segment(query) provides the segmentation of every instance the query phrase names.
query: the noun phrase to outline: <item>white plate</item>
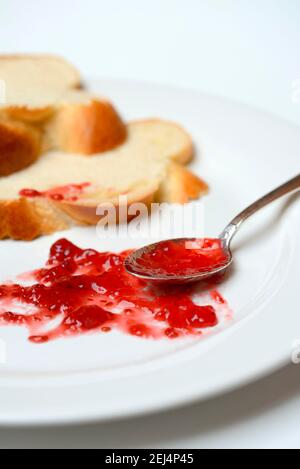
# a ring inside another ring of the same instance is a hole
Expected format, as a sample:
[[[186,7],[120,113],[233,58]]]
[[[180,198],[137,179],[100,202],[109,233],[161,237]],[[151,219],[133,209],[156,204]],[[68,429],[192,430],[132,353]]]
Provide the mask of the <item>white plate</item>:
[[[299,293],[299,198],[294,196],[276,203],[247,223],[235,244],[235,267],[231,276],[220,288],[234,311],[234,320],[202,340],[148,341],[115,333],[60,340],[41,345],[33,345],[26,341],[26,331],[16,328],[0,328],[0,338],[6,342],[7,363],[0,366],[0,424],[13,425],[52,424],[110,419],[155,411],[210,397],[246,383],[270,372],[290,360],[293,344],[300,336]],[[205,233],[210,236],[217,235],[230,218],[260,195],[299,172],[300,146],[300,133],[298,128],[274,117],[222,99],[202,95],[198,92],[140,83],[99,81],[90,83],[95,90],[112,98],[127,119],[158,116],[179,121],[192,133],[198,148],[198,157],[193,164],[194,170],[208,180],[211,186],[211,192],[204,202]],[[65,233],[39,239],[31,243],[4,241],[0,243],[1,262],[0,273],[2,281],[16,274],[42,265],[52,242],[63,235],[84,247],[119,250],[134,246],[133,240],[98,240],[94,228],[78,228]]]

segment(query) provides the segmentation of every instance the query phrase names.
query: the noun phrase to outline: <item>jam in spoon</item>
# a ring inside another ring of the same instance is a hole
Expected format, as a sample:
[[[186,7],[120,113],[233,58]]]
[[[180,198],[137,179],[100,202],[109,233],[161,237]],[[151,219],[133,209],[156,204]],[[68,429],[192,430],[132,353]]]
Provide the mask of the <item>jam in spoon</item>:
[[[125,267],[127,272],[141,279],[159,283],[170,284],[177,284],[202,281],[218,274],[222,275],[229,267],[233,259],[231,249],[231,243],[233,238],[240,228],[243,222],[259,210],[277,199],[292,192],[300,189],[300,173],[297,176],[267,194],[252,204],[235,217],[226,227],[218,238],[214,239],[194,239],[182,238],[158,242],[141,248],[131,253],[125,260]]]

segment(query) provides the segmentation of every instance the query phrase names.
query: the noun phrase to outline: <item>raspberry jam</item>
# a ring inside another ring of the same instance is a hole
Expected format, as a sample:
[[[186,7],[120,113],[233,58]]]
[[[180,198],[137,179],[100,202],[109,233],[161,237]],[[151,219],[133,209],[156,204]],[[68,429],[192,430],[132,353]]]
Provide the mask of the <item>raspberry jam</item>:
[[[91,183],[82,183],[80,184],[72,184],[61,186],[45,191],[38,191],[34,189],[26,188],[22,189],[19,193],[20,197],[31,198],[43,197],[57,201],[65,201],[74,202],[78,200],[78,198]]]
[[[228,261],[228,254],[225,252],[219,239],[205,239],[179,240],[169,240],[161,242],[148,251],[145,251],[143,255],[136,260],[135,270],[149,275],[150,276],[161,275],[165,276],[172,275],[192,275],[201,272],[208,272],[226,265]]]
[[[9,283],[0,285],[0,325],[14,325],[28,327],[30,342],[41,344],[57,338],[74,336],[91,332],[106,333],[115,330],[141,338],[156,338],[175,339],[180,337],[201,335],[204,331],[217,325],[219,321],[218,313],[228,312],[227,303],[218,291],[211,285],[204,294],[201,286],[202,304],[196,304],[193,300],[193,296],[197,291],[197,287],[186,286],[159,289],[128,274],[124,268],[124,261],[129,252],[127,251],[117,254],[89,249],[81,249],[65,239],[61,239],[51,247],[49,258],[44,268],[20,276],[20,283]],[[26,285],[21,283],[21,279],[26,281]]]

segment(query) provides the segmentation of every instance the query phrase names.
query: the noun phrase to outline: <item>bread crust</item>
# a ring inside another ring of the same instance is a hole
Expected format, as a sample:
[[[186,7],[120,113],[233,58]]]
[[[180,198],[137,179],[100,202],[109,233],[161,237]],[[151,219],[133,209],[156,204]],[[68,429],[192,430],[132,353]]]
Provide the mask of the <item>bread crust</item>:
[[[16,240],[30,241],[40,236],[50,234],[57,231],[63,230],[71,226],[72,222],[61,211],[57,211],[54,205],[49,201],[34,201],[23,198],[12,200],[0,201],[0,239],[10,238]]]
[[[120,145],[125,141],[127,134],[127,128],[112,104],[107,101],[94,99],[90,103],[84,104],[67,104],[60,106],[49,126],[48,131],[52,144],[55,148],[66,152],[90,155],[110,150]]]
[[[9,106],[1,110],[0,115],[0,119],[2,113],[2,117],[15,120],[16,121],[20,121],[25,123],[40,124],[48,119],[52,116],[55,111],[55,107],[49,106],[38,108],[29,108],[25,106]]]
[[[6,176],[27,167],[36,161],[40,154],[42,149],[41,133],[38,129],[20,122],[6,120],[1,122],[0,123],[0,176]]]
[[[205,181],[177,162],[171,162],[168,168],[166,177],[161,184],[156,197],[159,202],[175,203],[184,204],[192,200],[197,199],[207,194],[209,190],[209,187]]]

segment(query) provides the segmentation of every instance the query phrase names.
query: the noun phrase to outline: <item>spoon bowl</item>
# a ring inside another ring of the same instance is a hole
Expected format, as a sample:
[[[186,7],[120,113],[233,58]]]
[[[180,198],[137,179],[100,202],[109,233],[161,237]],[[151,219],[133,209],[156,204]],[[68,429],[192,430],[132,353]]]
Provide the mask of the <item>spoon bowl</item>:
[[[153,283],[174,285],[185,284],[195,282],[204,281],[214,276],[224,274],[231,264],[233,259],[231,251],[229,248],[225,239],[218,238],[221,242],[222,249],[226,258],[226,263],[210,269],[204,269],[194,273],[178,274],[154,271],[151,267],[147,268],[140,262],[143,257],[149,253],[162,250],[166,242],[176,243],[189,242],[194,242],[196,238],[177,238],[175,239],[165,240],[145,246],[132,252],[125,260],[125,269],[132,275],[146,281]]]
[[[199,268],[199,271],[191,272],[189,270],[176,273],[172,272],[168,273],[162,269],[152,268],[151,263],[144,262],[144,259],[153,251],[158,253],[163,251],[165,243],[186,243],[195,241],[195,238],[179,238],[167,241],[163,241],[145,246],[131,253],[125,260],[124,266],[128,273],[146,281],[163,284],[185,284],[194,282],[205,281],[214,276],[224,274],[233,261],[233,256],[230,248],[232,239],[238,231],[244,221],[259,210],[279,198],[287,194],[300,189],[300,173],[298,175],[267,194],[249,206],[234,218],[226,227],[218,238],[225,260],[220,264],[206,268]],[[172,256],[171,254],[169,264],[172,265]]]

